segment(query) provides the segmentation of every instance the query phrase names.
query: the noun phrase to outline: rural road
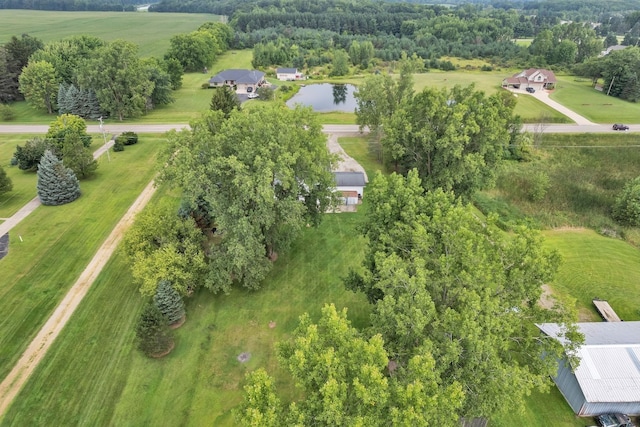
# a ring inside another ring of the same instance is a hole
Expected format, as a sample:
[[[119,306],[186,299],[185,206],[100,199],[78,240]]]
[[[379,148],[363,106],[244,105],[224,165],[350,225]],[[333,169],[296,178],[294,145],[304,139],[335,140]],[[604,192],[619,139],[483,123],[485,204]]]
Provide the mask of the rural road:
[[[595,124],[588,122],[592,124],[548,124],[544,126],[543,133],[618,133],[612,130],[612,124]],[[133,125],[107,124],[105,126],[107,134],[115,134],[127,131],[131,131],[139,133],[163,133],[173,129],[177,129],[188,128],[188,124],[145,124]],[[48,130],[48,125],[25,125],[0,125],[0,134],[45,134]],[[356,125],[323,125],[323,132],[328,134],[339,133],[355,134],[359,132],[359,127]],[[90,133],[100,133],[99,125],[89,125],[87,131]],[[628,124],[630,128],[629,132],[640,132],[640,124]],[[536,124],[527,124],[523,126],[523,130],[533,132],[535,128]]]

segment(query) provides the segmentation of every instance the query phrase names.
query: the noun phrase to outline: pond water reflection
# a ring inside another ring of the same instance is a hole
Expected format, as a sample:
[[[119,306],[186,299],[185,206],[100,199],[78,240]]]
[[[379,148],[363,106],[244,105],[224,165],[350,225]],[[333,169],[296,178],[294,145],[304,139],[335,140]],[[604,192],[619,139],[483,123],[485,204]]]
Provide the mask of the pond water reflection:
[[[353,93],[357,87],[350,84],[335,84],[324,83],[320,84],[314,84],[301,87],[298,93],[287,102],[288,107],[294,107],[297,103],[306,106],[310,106],[315,112],[328,112],[332,111],[353,112],[357,105]]]

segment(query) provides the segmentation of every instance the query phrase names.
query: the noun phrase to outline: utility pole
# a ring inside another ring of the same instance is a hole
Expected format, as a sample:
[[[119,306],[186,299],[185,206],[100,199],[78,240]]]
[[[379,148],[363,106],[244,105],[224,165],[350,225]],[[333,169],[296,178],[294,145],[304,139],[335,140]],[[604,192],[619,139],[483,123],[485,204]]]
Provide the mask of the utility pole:
[[[608,97],[611,90],[612,86],[616,76],[613,76],[613,77],[610,84],[607,92],[607,95]]]
[[[107,143],[106,139],[105,130],[104,129],[102,116],[100,116],[99,119],[100,124],[99,126],[101,133],[102,133],[105,147],[106,147]],[[108,147],[107,146],[106,151],[108,159],[108,162],[110,162],[110,156]]]

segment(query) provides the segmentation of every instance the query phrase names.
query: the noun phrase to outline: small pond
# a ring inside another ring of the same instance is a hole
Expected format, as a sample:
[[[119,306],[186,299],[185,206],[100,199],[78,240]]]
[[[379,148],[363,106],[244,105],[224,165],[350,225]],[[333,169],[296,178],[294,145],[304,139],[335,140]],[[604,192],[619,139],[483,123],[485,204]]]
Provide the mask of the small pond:
[[[300,88],[299,92],[286,102],[289,107],[293,107],[297,104],[312,107],[313,111],[320,112],[329,112],[334,111],[349,112],[353,113],[357,105],[353,93],[356,87],[350,84],[335,84],[324,83],[308,85]]]

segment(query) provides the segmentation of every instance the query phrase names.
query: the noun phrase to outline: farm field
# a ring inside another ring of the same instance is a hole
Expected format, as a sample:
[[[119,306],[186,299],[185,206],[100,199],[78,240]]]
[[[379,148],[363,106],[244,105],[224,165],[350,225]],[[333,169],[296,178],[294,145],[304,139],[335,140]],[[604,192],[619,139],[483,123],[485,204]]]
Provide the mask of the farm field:
[[[73,12],[18,10],[2,10],[0,17],[0,44],[4,44],[14,35],[19,36],[25,33],[38,38],[46,42],[55,41],[72,35],[85,34],[94,36],[107,40],[123,39],[136,43],[139,47],[139,55],[144,56],[151,56],[162,57],[169,47],[169,40],[174,34],[193,32],[203,23],[211,21],[221,21],[218,15],[204,14],[158,13],[134,12]]]
[[[5,314],[0,322],[0,378],[5,377],[29,342],[66,292],[70,288],[109,233],[141,191],[153,177],[156,166],[156,155],[161,146],[162,138],[144,136],[138,144],[128,147],[123,153],[112,153],[110,163],[104,155],[99,160],[100,165],[94,178],[81,181],[82,196],[75,202],[60,206],[40,206],[26,219],[13,229],[10,235],[11,241],[8,255],[1,260],[3,278],[0,284],[0,308]]]
[[[640,104],[625,101],[614,97],[606,96],[606,87],[604,92],[598,91],[592,87],[590,80],[573,76],[558,76],[557,90],[551,94],[551,98],[592,121],[599,123],[614,123],[618,122],[627,123],[640,123]]]

